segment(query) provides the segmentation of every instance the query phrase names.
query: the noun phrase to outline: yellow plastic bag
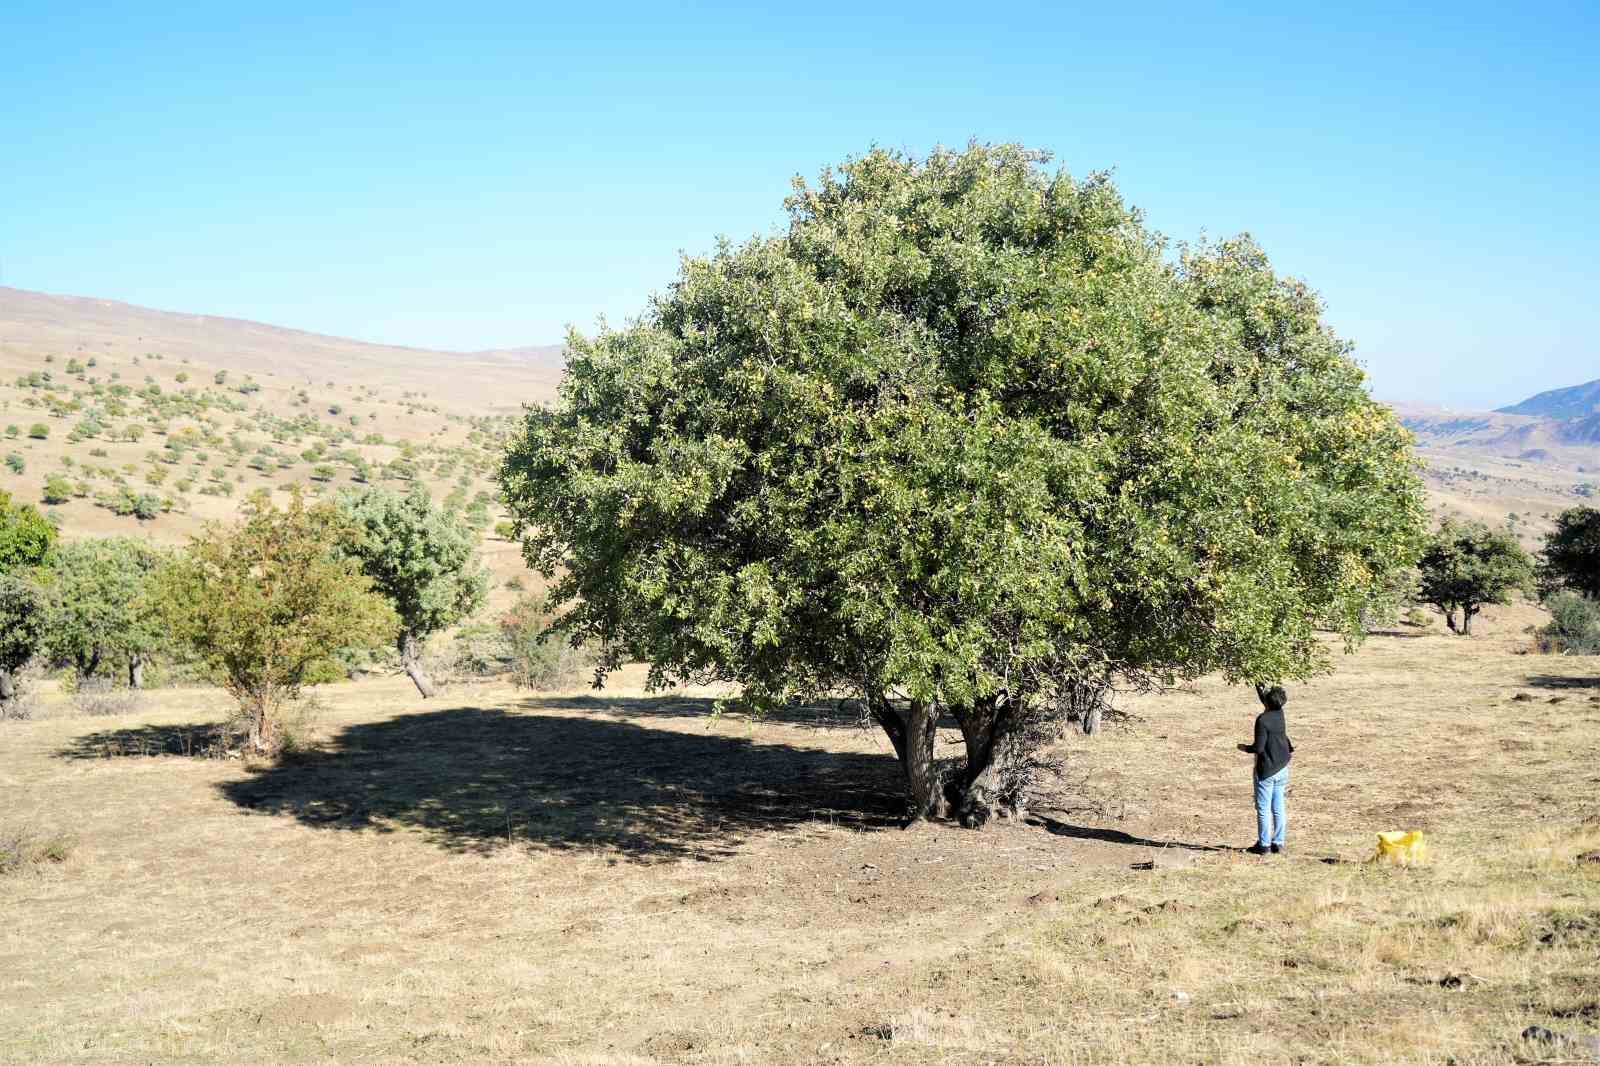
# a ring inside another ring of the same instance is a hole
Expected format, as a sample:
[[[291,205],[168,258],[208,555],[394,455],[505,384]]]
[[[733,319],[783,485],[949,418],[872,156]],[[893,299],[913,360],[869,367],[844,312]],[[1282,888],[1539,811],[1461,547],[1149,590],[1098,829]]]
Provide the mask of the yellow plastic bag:
[[[1422,831],[1392,831],[1377,833],[1378,845],[1372,861],[1377,862],[1385,862],[1402,865],[1415,865],[1427,860],[1427,847]]]

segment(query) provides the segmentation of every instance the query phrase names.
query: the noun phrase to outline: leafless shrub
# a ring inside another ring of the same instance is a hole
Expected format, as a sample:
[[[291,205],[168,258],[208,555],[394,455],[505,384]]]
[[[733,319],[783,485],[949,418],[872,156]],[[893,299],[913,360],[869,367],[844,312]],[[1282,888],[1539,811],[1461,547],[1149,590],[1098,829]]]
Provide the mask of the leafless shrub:
[[[90,717],[101,717],[129,713],[140,708],[142,699],[138,690],[116,687],[109,681],[98,678],[90,678],[79,682],[69,701],[75,714]]]
[[[30,667],[25,667],[12,675],[13,697],[0,703],[0,720],[27,721],[39,716],[41,705],[37,692],[35,671]]]

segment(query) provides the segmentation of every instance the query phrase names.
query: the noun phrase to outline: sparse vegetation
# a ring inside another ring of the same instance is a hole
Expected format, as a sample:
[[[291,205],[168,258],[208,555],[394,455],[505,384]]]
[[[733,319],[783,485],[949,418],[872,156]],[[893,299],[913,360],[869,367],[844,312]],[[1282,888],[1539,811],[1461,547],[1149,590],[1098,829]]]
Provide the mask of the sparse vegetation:
[[[64,833],[42,833],[28,825],[8,824],[0,825],[0,877],[13,875],[43,866],[65,862],[71,855],[76,845],[75,837]]]

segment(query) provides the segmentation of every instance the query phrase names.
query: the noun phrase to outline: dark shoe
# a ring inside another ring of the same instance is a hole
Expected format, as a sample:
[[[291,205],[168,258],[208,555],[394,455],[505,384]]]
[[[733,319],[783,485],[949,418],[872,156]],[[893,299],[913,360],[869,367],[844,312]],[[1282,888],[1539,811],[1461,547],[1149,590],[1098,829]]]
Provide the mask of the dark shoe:
[[[1269,848],[1258,843],[1252,845],[1244,850],[1248,853],[1254,855],[1265,855],[1269,853]]]
[[[1273,844],[1270,848],[1271,854],[1284,854],[1286,850],[1283,845]]]

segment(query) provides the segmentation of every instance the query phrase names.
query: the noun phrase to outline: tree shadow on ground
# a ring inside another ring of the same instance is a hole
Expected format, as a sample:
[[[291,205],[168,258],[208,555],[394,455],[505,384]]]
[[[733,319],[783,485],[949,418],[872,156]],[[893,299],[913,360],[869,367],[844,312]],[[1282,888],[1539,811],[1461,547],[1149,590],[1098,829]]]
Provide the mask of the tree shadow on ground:
[[[1036,812],[1025,819],[1025,823],[1046,829],[1051,834],[1071,839],[1089,840],[1126,845],[1205,852],[1230,852],[1242,849],[1221,845],[1207,845],[1143,838],[1119,830],[1097,827],[1072,825]]]
[[[613,698],[602,695],[578,695],[545,696],[528,705],[558,710],[608,714],[625,719],[641,719],[683,717],[710,717],[715,714],[718,701],[714,699],[671,695],[644,697]],[[861,715],[843,701],[783,705],[752,720],[735,701],[728,700],[722,717],[734,722],[752,722],[757,725],[768,723],[826,728],[841,728],[860,725]]]
[[[1561,690],[1600,688],[1600,677],[1573,677],[1557,675],[1537,674],[1524,677],[1524,683],[1534,687]]]
[[[58,757],[70,759],[104,759],[126,757],[176,756],[205,756],[217,754],[223,745],[225,731],[221,723],[149,725],[119,729],[97,731],[75,738],[56,752]]]
[[[451,851],[489,851],[512,843],[548,850],[587,850],[634,863],[730,856],[750,835],[820,820],[864,829],[896,826],[904,808],[897,766],[891,756],[822,751],[709,732],[681,732],[598,715],[544,714],[571,704],[556,700],[534,704],[534,714],[461,706],[344,728],[329,744],[218,787],[238,805],[332,829],[391,831],[418,830]],[[649,717],[651,701],[598,701],[619,715]]]

